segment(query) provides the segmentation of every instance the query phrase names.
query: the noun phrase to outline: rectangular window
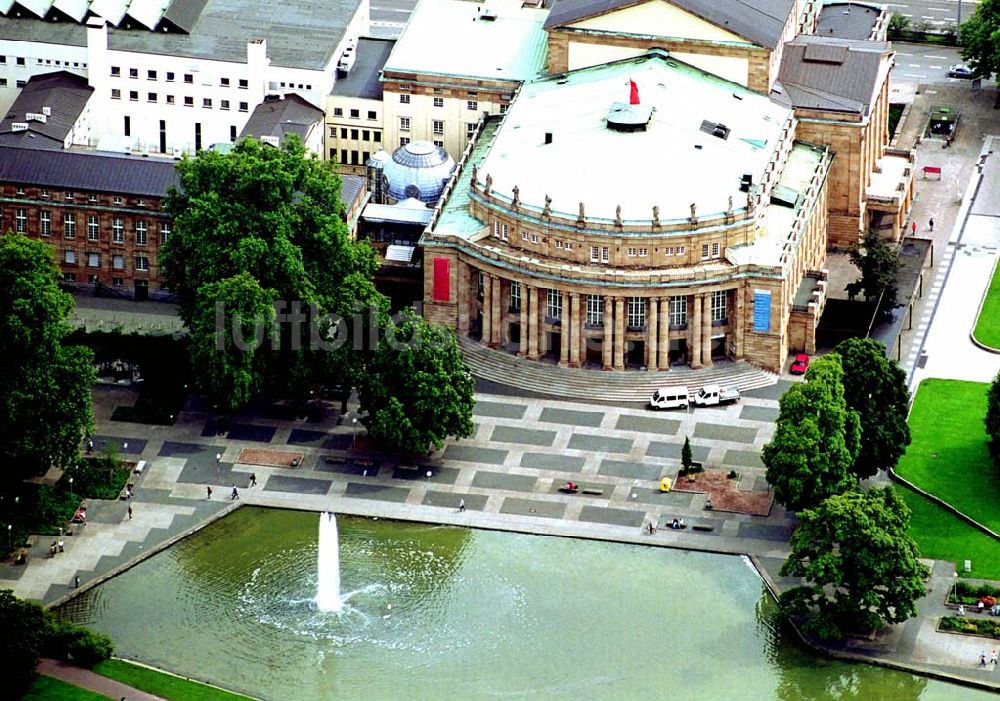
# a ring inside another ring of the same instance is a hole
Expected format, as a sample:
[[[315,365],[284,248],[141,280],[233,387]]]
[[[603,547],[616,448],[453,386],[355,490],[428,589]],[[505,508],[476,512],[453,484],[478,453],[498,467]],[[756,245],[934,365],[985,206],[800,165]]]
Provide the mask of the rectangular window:
[[[411,121],[409,117],[400,117],[400,131],[409,131],[410,129]]]
[[[239,111],[242,112],[248,112],[248,103],[246,102],[240,102],[239,105]]]
[[[711,297],[711,318],[713,322],[722,321],[726,320],[726,313],[727,293],[724,289],[719,291],[713,291]]]
[[[444,147],[444,141],[435,139],[432,144],[436,147]]]
[[[508,241],[508,237],[509,231],[508,226],[505,222],[501,227],[501,233],[500,238],[504,241]]]
[[[123,204],[123,197],[117,195],[113,197],[113,201],[114,205],[119,205]]]
[[[46,189],[41,189],[40,192],[39,196],[43,199],[49,199],[49,191]]]
[[[720,253],[720,244],[717,242],[712,244],[712,256],[715,257],[719,257]]]
[[[521,237],[523,241],[528,241],[529,239],[529,234],[526,230],[521,232]]]
[[[51,212],[47,211],[40,211],[40,220],[41,236],[51,236]]]
[[[519,282],[515,281],[511,281],[510,286],[510,311],[516,313],[521,311],[521,287]]]
[[[678,246],[676,250],[676,255],[680,256],[684,255],[685,251],[685,247],[683,246]]]
[[[408,94],[400,94],[399,97],[399,102],[402,104],[410,104],[410,95]]]
[[[124,230],[123,219],[118,217],[112,218],[112,241],[115,243],[124,243]]]
[[[186,84],[193,84],[193,74],[183,74],[183,82]]]
[[[111,99],[118,100],[122,99],[121,98],[121,90],[114,87],[111,91]]]
[[[606,247],[602,247],[601,254],[601,262],[605,263],[609,263],[610,259],[609,251],[609,247],[605,246]]]
[[[475,100],[467,100],[467,110],[472,111],[478,111],[478,102]]]
[[[166,244],[170,237],[171,233],[171,224],[167,223],[162,223],[160,226],[160,245]]]
[[[169,82],[173,82],[175,79],[175,73],[173,72],[168,71],[166,74],[166,81]]]
[[[16,65],[23,66],[27,65],[24,57],[16,57]]]
[[[478,299],[482,299],[484,295],[484,279],[485,277],[483,272],[479,271],[477,275],[477,295]]]
[[[432,120],[433,134],[436,135],[444,135],[444,122],[441,120]]]
[[[355,119],[359,118],[360,114],[360,110],[358,109],[351,109],[349,113],[350,118]]]
[[[664,252],[665,256],[670,256],[674,255],[674,248],[673,246],[672,246],[665,247]]]
[[[156,93],[151,92],[147,94],[147,102],[154,103],[156,103],[158,99],[157,93]]]
[[[591,246],[590,251],[590,262],[595,263],[599,263],[600,259],[599,255],[600,251],[598,246]]]
[[[26,209],[20,208],[15,211],[15,231],[18,233],[26,233],[27,229],[27,220]]]
[[[62,278],[64,282],[76,282],[76,274],[71,272],[63,272]]]
[[[138,74],[139,72],[137,68],[129,68],[129,78],[132,79],[136,79],[138,78]]]
[[[143,246],[147,244],[148,236],[148,223],[145,221],[137,221],[135,225],[136,244]]]
[[[227,77],[221,77],[220,80],[220,86],[223,87],[230,87],[230,79]]]
[[[343,139],[347,139],[348,137],[348,129],[341,126],[340,131],[340,138]]]
[[[702,244],[701,254],[701,258],[704,260],[709,258],[709,244]]]
[[[112,66],[110,69],[111,76],[114,77],[120,77],[121,75],[121,68],[118,66]]]
[[[338,108],[334,108],[333,113],[335,117],[342,117],[343,115],[343,108],[342,108],[336,107]]]
[[[556,290],[549,289],[547,290],[546,311],[546,318],[557,320],[562,318],[562,293]]]
[[[476,123],[467,123],[466,127],[466,134],[467,138],[471,138],[475,132],[477,128],[478,124]]]
[[[370,120],[375,120],[377,119],[377,115],[376,111],[372,110],[368,110],[370,111],[367,111],[367,119]],[[356,110],[352,110],[352,112],[359,112]],[[351,116],[358,116],[355,114]]]
[[[347,164],[348,160],[348,153],[347,149],[340,149],[340,158],[338,162],[342,164]]]
[[[170,105],[174,105],[175,103],[175,96],[173,95],[167,95],[166,98],[166,104]]]
[[[589,295],[588,293],[587,298],[586,324],[592,326],[603,326],[604,320],[603,321],[604,300],[602,296],[598,295]]]
[[[633,247],[629,247],[628,249],[627,247],[627,253],[628,257],[635,257],[637,254],[637,248]]]
[[[88,241],[99,241],[99,218],[95,215],[89,215],[87,225],[87,237]]]
[[[129,91],[129,100],[132,101],[138,101],[139,97],[139,95],[138,91]]]
[[[639,247],[638,252],[639,257],[648,257],[648,248],[644,247]]]
[[[124,278],[120,277],[112,277],[112,285],[115,287],[120,287],[124,285]],[[124,263],[122,263],[122,268],[124,267]]]
[[[538,243],[539,241],[539,237],[537,233],[531,233],[530,235],[530,239],[531,243]]]
[[[157,71],[155,70],[147,70],[147,79],[149,80],[153,80],[153,81],[157,80]]]
[[[75,233],[76,221],[75,214],[64,214],[64,238],[71,239],[75,238]]]
[[[669,298],[669,326],[674,327],[686,326],[687,322],[687,296],[673,296]]]
[[[203,108],[212,108],[213,104],[213,102],[211,98],[203,98]]]
[[[400,145],[401,147],[405,146],[410,143],[410,138],[408,137],[401,137],[400,140]]]
[[[646,307],[645,298],[639,297],[628,297],[627,322],[627,326],[631,328],[641,328],[645,326]]]
[[[370,134],[371,134],[370,130],[364,129],[366,130],[362,130],[361,135],[361,140],[366,142],[371,140],[370,139]]]
[[[220,101],[220,109],[226,111],[230,110],[230,101],[228,100],[223,99],[221,100]]]
[[[100,267],[100,253],[88,253],[88,267],[92,267],[96,268]]]
[[[381,132],[377,131],[373,131],[373,141],[376,143],[381,143]]]
[[[194,98],[191,96],[185,96],[184,99],[183,103],[185,107],[193,107],[194,103]]]
[[[443,98],[439,97],[435,97],[434,99],[433,97],[433,106],[438,108],[444,106],[444,103]]]
[[[71,265],[75,265],[77,261],[76,260],[76,252],[72,250],[65,250],[64,253],[64,263]]]
[[[113,269],[118,270],[124,270],[125,265],[125,261],[124,256],[120,255],[114,255],[113,258],[112,264]]]
[[[148,257],[144,256],[135,256],[135,269],[138,271],[149,271],[149,261]]]
[[[356,141],[359,137],[359,130],[357,129],[351,129],[351,139]]]
[[[64,199],[67,201],[73,201],[74,199],[74,194],[71,192],[65,192],[64,195]]]

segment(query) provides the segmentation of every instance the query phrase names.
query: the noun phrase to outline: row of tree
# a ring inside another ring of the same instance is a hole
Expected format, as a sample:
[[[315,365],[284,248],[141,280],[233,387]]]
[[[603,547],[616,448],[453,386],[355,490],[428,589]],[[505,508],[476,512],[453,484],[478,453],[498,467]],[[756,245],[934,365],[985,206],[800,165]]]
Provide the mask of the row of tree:
[[[891,487],[864,489],[860,482],[896,465],[911,440],[906,418],[909,399],[903,370],[886,356],[882,345],[871,339],[850,339],[838,345],[834,352],[814,361],[806,374],[806,382],[792,386],[781,399],[774,439],[763,449],[762,458],[767,468],[766,477],[778,500],[797,513],[799,522],[791,540],[791,553],[780,574],[805,578],[805,585],[784,592],[779,602],[785,612],[802,618],[804,629],[826,639],[876,630],[888,623],[900,622],[916,614],[916,602],[923,594],[927,570],[919,561],[918,549],[908,534],[909,509]]]

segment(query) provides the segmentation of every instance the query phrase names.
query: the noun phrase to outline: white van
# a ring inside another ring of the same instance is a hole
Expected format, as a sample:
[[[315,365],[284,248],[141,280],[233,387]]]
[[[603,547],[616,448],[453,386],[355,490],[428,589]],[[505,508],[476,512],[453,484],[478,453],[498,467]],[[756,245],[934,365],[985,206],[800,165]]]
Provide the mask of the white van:
[[[679,408],[686,409],[689,404],[689,395],[688,388],[684,386],[657,389],[650,398],[650,408],[655,409],[672,409]]]

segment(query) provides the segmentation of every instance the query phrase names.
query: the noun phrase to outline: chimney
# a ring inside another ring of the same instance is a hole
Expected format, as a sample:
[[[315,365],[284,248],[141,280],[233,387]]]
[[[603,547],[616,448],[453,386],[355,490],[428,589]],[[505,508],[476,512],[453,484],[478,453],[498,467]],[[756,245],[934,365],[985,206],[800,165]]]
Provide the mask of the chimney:
[[[548,145],[552,143],[553,141],[553,133],[551,132],[545,132],[544,137],[544,144]]]

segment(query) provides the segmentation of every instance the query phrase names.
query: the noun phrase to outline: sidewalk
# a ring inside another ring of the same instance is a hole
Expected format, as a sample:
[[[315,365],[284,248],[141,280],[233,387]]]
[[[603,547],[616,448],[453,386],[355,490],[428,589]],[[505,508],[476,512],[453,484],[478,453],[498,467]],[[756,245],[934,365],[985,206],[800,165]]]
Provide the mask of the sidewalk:
[[[162,697],[156,696],[95,673],[89,670],[48,658],[41,658],[37,668],[38,673],[106,696],[116,700],[123,699],[127,701],[163,701]]]

